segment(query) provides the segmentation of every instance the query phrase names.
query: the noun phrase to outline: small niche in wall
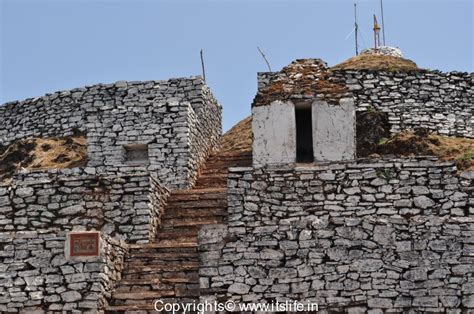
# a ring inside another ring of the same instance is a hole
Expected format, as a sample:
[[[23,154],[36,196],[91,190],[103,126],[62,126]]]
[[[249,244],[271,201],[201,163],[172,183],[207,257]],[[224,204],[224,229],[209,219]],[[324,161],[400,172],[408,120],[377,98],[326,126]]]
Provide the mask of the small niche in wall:
[[[138,165],[145,165],[149,164],[149,158],[148,145],[146,144],[130,144],[128,145],[124,145],[124,159],[125,163],[129,164]]]

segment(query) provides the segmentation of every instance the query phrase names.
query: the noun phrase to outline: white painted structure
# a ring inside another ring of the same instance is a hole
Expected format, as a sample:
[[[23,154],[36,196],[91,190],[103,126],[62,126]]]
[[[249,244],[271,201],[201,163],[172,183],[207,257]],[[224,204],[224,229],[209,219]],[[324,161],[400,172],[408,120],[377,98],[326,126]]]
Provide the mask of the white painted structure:
[[[295,106],[292,101],[274,101],[270,104],[265,106],[257,106],[252,108],[253,152],[253,166],[262,166],[268,164],[282,164],[295,163],[297,158],[297,148]],[[312,122],[313,152],[315,162],[337,161],[352,160],[356,158],[355,104],[352,98],[342,98],[338,104],[330,104],[322,100],[315,100],[311,102]]]
[[[315,162],[328,161],[335,161],[354,160],[356,157],[356,153],[355,106],[352,98],[343,98],[335,105],[322,100],[313,101],[312,108],[313,146]]]
[[[258,106],[252,108],[253,151],[253,165],[275,164],[292,163],[296,161],[296,125],[294,104],[289,101],[284,102],[280,101],[275,101],[267,106]]]

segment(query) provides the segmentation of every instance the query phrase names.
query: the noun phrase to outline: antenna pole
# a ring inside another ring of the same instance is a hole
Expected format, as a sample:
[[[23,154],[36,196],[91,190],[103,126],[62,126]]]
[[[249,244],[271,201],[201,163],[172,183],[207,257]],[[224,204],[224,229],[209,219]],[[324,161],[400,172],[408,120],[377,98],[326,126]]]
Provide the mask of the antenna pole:
[[[383,43],[384,47],[386,45],[385,40],[385,35],[384,18],[383,1],[384,0],[380,0],[381,13],[382,25],[382,29]]]
[[[202,71],[204,82],[206,82],[205,68],[204,63],[203,53],[203,49],[201,49],[200,52],[201,63],[202,67]]]
[[[262,56],[266,63],[270,73],[271,71],[272,73],[271,67],[265,55],[262,50],[258,47],[257,48],[258,50]]]
[[[358,52],[358,31],[357,14],[357,5],[358,4],[354,3],[354,11],[355,29],[355,45],[356,57],[359,53]]]

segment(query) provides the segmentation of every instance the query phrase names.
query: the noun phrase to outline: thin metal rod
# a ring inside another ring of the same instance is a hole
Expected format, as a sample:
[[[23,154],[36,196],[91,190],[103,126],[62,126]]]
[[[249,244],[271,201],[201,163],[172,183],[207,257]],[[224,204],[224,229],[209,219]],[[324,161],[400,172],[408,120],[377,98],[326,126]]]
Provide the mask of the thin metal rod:
[[[358,52],[358,31],[357,14],[357,5],[358,4],[354,3],[354,11],[355,29],[355,45],[356,57],[359,53]]]
[[[385,34],[384,17],[383,0],[380,0],[381,13],[382,25],[382,29],[383,43],[384,47],[386,45],[385,40]]]
[[[205,65],[204,67],[203,49],[201,49],[200,54],[202,69],[202,71],[204,82],[206,82]]]
[[[257,48],[258,50],[262,56],[266,63],[270,73],[271,71],[272,73],[271,67],[265,55],[262,50],[258,47]]]

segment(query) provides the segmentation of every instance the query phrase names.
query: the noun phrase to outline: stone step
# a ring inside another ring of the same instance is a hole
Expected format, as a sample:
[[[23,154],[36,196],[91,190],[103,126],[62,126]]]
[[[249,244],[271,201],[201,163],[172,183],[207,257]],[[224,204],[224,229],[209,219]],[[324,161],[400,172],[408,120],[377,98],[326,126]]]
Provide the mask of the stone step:
[[[147,265],[143,265],[140,261],[131,261],[126,263],[122,275],[137,275],[145,273],[156,273],[154,274],[163,273],[170,273],[192,271],[197,271],[199,267],[199,262],[184,262],[178,261],[171,263],[159,263]],[[133,278],[132,276],[128,278]]]
[[[160,251],[153,249],[148,248],[144,250],[133,250],[127,255],[126,260],[130,258],[134,258],[153,259],[165,261],[172,261],[187,260],[194,259],[198,254],[197,250],[187,251],[169,252],[169,249],[159,249]]]
[[[196,182],[195,189],[203,188],[218,187],[226,186],[227,184],[227,176],[217,175],[211,175],[203,177],[202,177]]]
[[[177,263],[188,263],[190,262],[195,263],[199,263],[199,257],[198,253],[194,253],[184,257],[182,256],[171,256],[169,255],[165,257],[161,256],[160,253],[143,253],[145,254],[138,254],[127,257],[125,261],[126,265],[136,265],[140,264],[145,265],[153,265],[157,263],[168,263],[169,265],[173,265]],[[161,253],[162,254],[168,254],[166,253]]]
[[[227,205],[227,199],[214,199],[210,200],[192,200],[186,201],[182,200],[178,201],[172,201],[167,204],[164,212],[166,213],[171,211],[175,209],[184,208],[192,209],[193,208],[205,208],[226,207]]]
[[[175,292],[174,289],[170,289],[172,290],[165,290],[149,291],[127,292],[114,292],[112,295],[113,298],[117,300],[144,300],[149,299],[156,300],[161,298],[162,297],[168,297],[175,296]]]
[[[105,309],[106,313],[114,313],[139,314],[143,314],[148,313],[146,314],[166,313],[161,311],[159,312],[155,310],[154,306],[154,302],[147,302],[142,304],[130,304],[110,305],[106,306]],[[184,303],[189,302],[190,304],[199,302],[197,298],[187,298],[188,300],[183,301],[182,299],[172,298],[159,298],[165,303],[173,303],[182,302]]]
[[[138,248],[130,249],[129,254],[126,256],[131,256],[134,254],[140,254],[144,253],[151,254],[165,254],[165,259],[168,253],[169,255],[167,256],[174,254],[197,254],[197,246],[191,246],[182,248],[184,247],[179,248],[173,247],[150,247]]]
[[[164,233],[167,233],[172,234],[170,233],[180,234],[186,232],[193,232],[197,235],[202,227],[202,225],[196,225],[180,226],[162,225],[160,231]],[[169,218],[165,220],[167,221],[172,218]],[[161,238],[157,237],[157,241]]]
[[[183,266],[182,270],[185,270],[189,268],[193,269],[194,266],[198,266],[199,262],[199,257],[197,253],[194,258],[176,260],[171,263],[167,261],[154,259],[144,258],[127,258],[125,261],[125,265],[128,267],[137,267],[144,266],[155,267],[155,266],[159,268],[164,267],[171,265],[178,267]]]
[[[152,266],[157,265],[157,261],[161,262],[161,263],[177,265],[181,265],[185,263],[189,263],[192,265],[199,262],[199,256],[197,253],[193,256],[184,258],[168,259],[159,259],[159,254],[152,255],[146,256],[139,256],[141,257],[136,256],[130,257],[125,260],[125,265],[128,267],[137,267],[141,265],[144,266]]]
[[[123,284],[122,282],[116,287],[114,292],[117,293],[135,292],[150,291],[163,291],[174,290],[174,284],[151,283],[144,283],[151,280],[145,279],[140,279],[142,280],[136,279],[137,283],[135,284]],[[144,281],[142,282],[139,281]]]
[[[179,277],[175,278],[151,278],[147,279],[143,278],[133,279],[123,279],[120,281],[120,285],[126,286],[145,285],[158,285],[160,284],[167,285],[179,283],[194,283],[196,282],[196,278],[186,277]]]
[[[145,285],[157,285],[164,284],[163,280],[159,278],[152,278],[150,279],[124,279],[120,281],[120,285],[122,286],[126,286]]]
[[[226,193],[226,189],[220,188],[210,188],[206,189],[193,189],[187,190],[173,191],[169,197],[167,203],[171,203],[181,201],[190,201],[213,200],[217,200],[226,199],[227,197]]]
[[[227,216],[227,209],[223,206],[224,207],[207,208],[209,207],[203,208],[191,208],[193,209],[185,208],[178,208],[171,210],[169,210],[163,215],[164,219],[173,218],[199,217],[210,217],[223,216]]]
[[[219,187],[216,188],[202,189],[199,190],[189,189],[176,190],[172,191],[171,195],[179,195],[198,194],[211,194],[222,193],[226,194],[227,188]]]
[[[165,229],[172,229],[180,227],[199,226],[218,224],[223,223],[224,219],[221,217],[194,217],[192,218],[172,218],[166,219],[163,223],[162,228]]]
[[[181,230],[174,230],[176,229],[166,230],[160,229],[157,233],[155,239],[156,237],[156,242],[160,240],[166,240],[180,238],[180,239],[185,238],[190,238],[197,237],[198,232],[198,228],[193,228],[195,229]]]
[[[153,285],[125,286],[121,286],[117,288],[114,293],[120,295],[120,296],[131,293],[143,293],[145,296],[153,293],[158,294],[163,294],[162,296],[170,297],[174,296],[179,297],[192,297],[199,296],[199,285],[196,281],[195,283],[186,284],[180,283],[176,283],[172,285],[162,286]],[[122,299],[119,297],[115,299]]]
[[[136,314],[141,313],[139,314],[150,313],[163,313],[155,311],[154,305],[153,301],[148,303],[144,304],[136,304],[114,305],[109,305],[105,306],[105,309],[104,309],[106,313],[123,313],[130,314],[134,313]]]
[[[166,248],[195,248],[197,247],[197,243],[196,241],[186,242],[181,242],[178,240],[171,241],[167,240],[161,240],[159,241],[150,243],[142,244],[129,244],[129,247],[131,250],[136,249],[147,249]]]
[[[197,207],[201,207],[204,205],[209,204],[214,205],[212,204],[217,204],[227,206],[227,195],[222,194],[220,195],[215,195],[215,197],[210,198],[199,196],[192,195],[184,197],[182,196],[175,197],[173,196],[169,198],[165,209],[175,207],[178,205],[180,206]]]
[[[129,253],[126,257],[122,278],[111,298],[106,313],[155,313],[152,300],[160,299],[167,300],[171,303],[196,301],[199,294],[199,257],[197,247],[197,236],[201,226],[225,222],[227,218],[227,180],[229,167],[244,166],[251,166],[251,153],[220,153],[209,158],[201,170],[194,188],[190,189],[172,191],[167,203],[163,211],[162,225],[156,236],[156,240],[152,243],[144,244],[131,244]]]
[[[201,175],[197,180],[197,182],[204,181],[202,180],[218,179],[222,179],[226,181],[227,179],[227,174],[220,173],[216,173],[214,174],[209,174]]]
[[[199,279],[199,275],[197,270],[189,270],[187,271],[173,271],[169,272],[147,273],[132,273],[123,275],[122,280],[142,280],[159,279],[162,283],[167,284],[196,284]]]

